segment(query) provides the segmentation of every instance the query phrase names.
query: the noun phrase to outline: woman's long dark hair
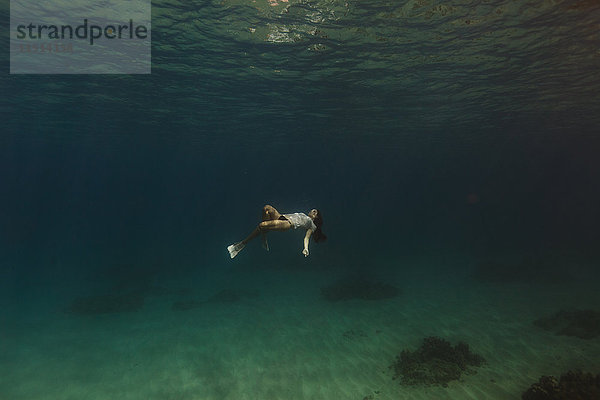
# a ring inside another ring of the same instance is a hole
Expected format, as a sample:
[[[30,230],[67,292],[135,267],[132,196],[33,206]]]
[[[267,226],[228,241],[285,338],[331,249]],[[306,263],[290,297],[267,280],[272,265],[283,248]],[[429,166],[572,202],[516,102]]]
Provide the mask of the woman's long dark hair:
[[[316,227],[317,227],[316,231],[312,234],[312,236],[315,242],[321,242],[326,241],[327,237],[322,231],[321,227],[323,224],[323,219],[320,210],[317,210],[317,214],[313,221]]]

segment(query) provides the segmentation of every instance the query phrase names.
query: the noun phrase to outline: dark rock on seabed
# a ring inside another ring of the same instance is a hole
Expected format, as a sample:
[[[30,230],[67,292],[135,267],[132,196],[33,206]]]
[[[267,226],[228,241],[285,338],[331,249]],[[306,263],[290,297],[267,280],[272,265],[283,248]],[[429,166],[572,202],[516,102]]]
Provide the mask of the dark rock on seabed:
[[[600,335],[600,312],[591,310],[562,310],[550,316],[534,321],[534,325],[548,331],[553,332],[558,335],[572,336],[584,339],[592,339]]]
[[[522,400],[595,400],[600,399],[600,374],[596,375],[579,371],[569,371],[561,375],[560,380],[552,376],[542,376],[537,383],[533,384],[529,389],[522,394]]]
[[[462,342],[453,347],[449,341],[436,337],[427,337],[416,351],[403,350],[390,367],[395,372],[394,379],[400,378],[401,383],[407,385],[440,385],[446,387],[449,381],[460,379],[462,373],[472,374],[476,371],[471,367],[480,367],[485,361],[483,357],[471,352],[468,345]]]

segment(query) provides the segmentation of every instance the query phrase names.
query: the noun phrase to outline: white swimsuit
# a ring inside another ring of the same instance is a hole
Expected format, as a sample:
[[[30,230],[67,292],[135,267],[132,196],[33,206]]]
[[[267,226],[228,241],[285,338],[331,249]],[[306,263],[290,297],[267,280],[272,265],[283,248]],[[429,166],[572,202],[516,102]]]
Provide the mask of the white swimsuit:
[[[317,228],[312,219],[303,213],[293,213],[291,214],[282,214],[292,225],[294,229],[302,228],[307,230],[310,229],[315,231]]]

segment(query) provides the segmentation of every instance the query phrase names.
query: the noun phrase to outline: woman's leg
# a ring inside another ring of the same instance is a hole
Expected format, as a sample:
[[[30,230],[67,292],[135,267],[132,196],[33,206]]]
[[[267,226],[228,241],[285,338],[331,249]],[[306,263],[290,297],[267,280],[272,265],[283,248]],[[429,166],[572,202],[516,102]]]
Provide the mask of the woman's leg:
[[[290,229],[292,226],[288,220],[284,218],[280,219],[281,215],[275,208],[267,204],[263,209],[262,217],[263,221],[258,225],[250,235],[240,242],[231,245],[227,248],[230,254],[230,257],[233,258],[244,248],[246,244],[260,234],[263,234],[263,245],[268,251],[268,244],[266,238],[266,233],[269,231],[278,230],[282,231]]]
[[[263,208],[262,215],[262,221],[277,220],[281,217],[281,215],[273,206],[269,205],[265,205]]]
[[[280,219],[281,215],[275,208],[269,205],[264,206],[262,216],[263,216],[263,220],[248,237],[244,239],[241,243],[246,244],[250,241],[255,238],[260,234],[265,234],[269,231],[284,231],[290,229],[292,225],[288,220],[284,220]]]

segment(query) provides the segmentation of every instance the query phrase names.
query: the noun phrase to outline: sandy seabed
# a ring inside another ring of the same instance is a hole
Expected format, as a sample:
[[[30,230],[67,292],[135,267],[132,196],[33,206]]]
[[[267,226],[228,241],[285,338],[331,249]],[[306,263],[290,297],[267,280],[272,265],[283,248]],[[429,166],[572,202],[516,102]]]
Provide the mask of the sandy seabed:
[[[524,285],[487,285],[467,281],[442,282],[404,281],[401,296],[390,300],[326,302],[319,297],[319,288],[332,280],[314,272],[265,272],[265,280],[255,274],[229,284],[260,282],[260,296],[233,303],[208,303],[188,311],[173,311],[171,307],[177,296],[150,297],[140,312],[86,316],[63,313],[60,308],[38,315],[1,317],[4,328],[0,330],[0,398],[10,400],[154,399],[158,400],[331,399],[515,399],[542,375],[556,375],[574,368],[600,373],[600,338],[589,340],[555,335],[535,327],[531,321],[562,308],[574,307],[589,308],[591,304],[600,304],[596,291],[582,286],[533,287]],[[466,375],[445,387],[403,387],[388,368],[402,349],[416,349],[425,336],[439,336],[453,343],[464,341],[487,361],[474,375]],[[216,287],[194,295],[207,297],[217,291]]]

